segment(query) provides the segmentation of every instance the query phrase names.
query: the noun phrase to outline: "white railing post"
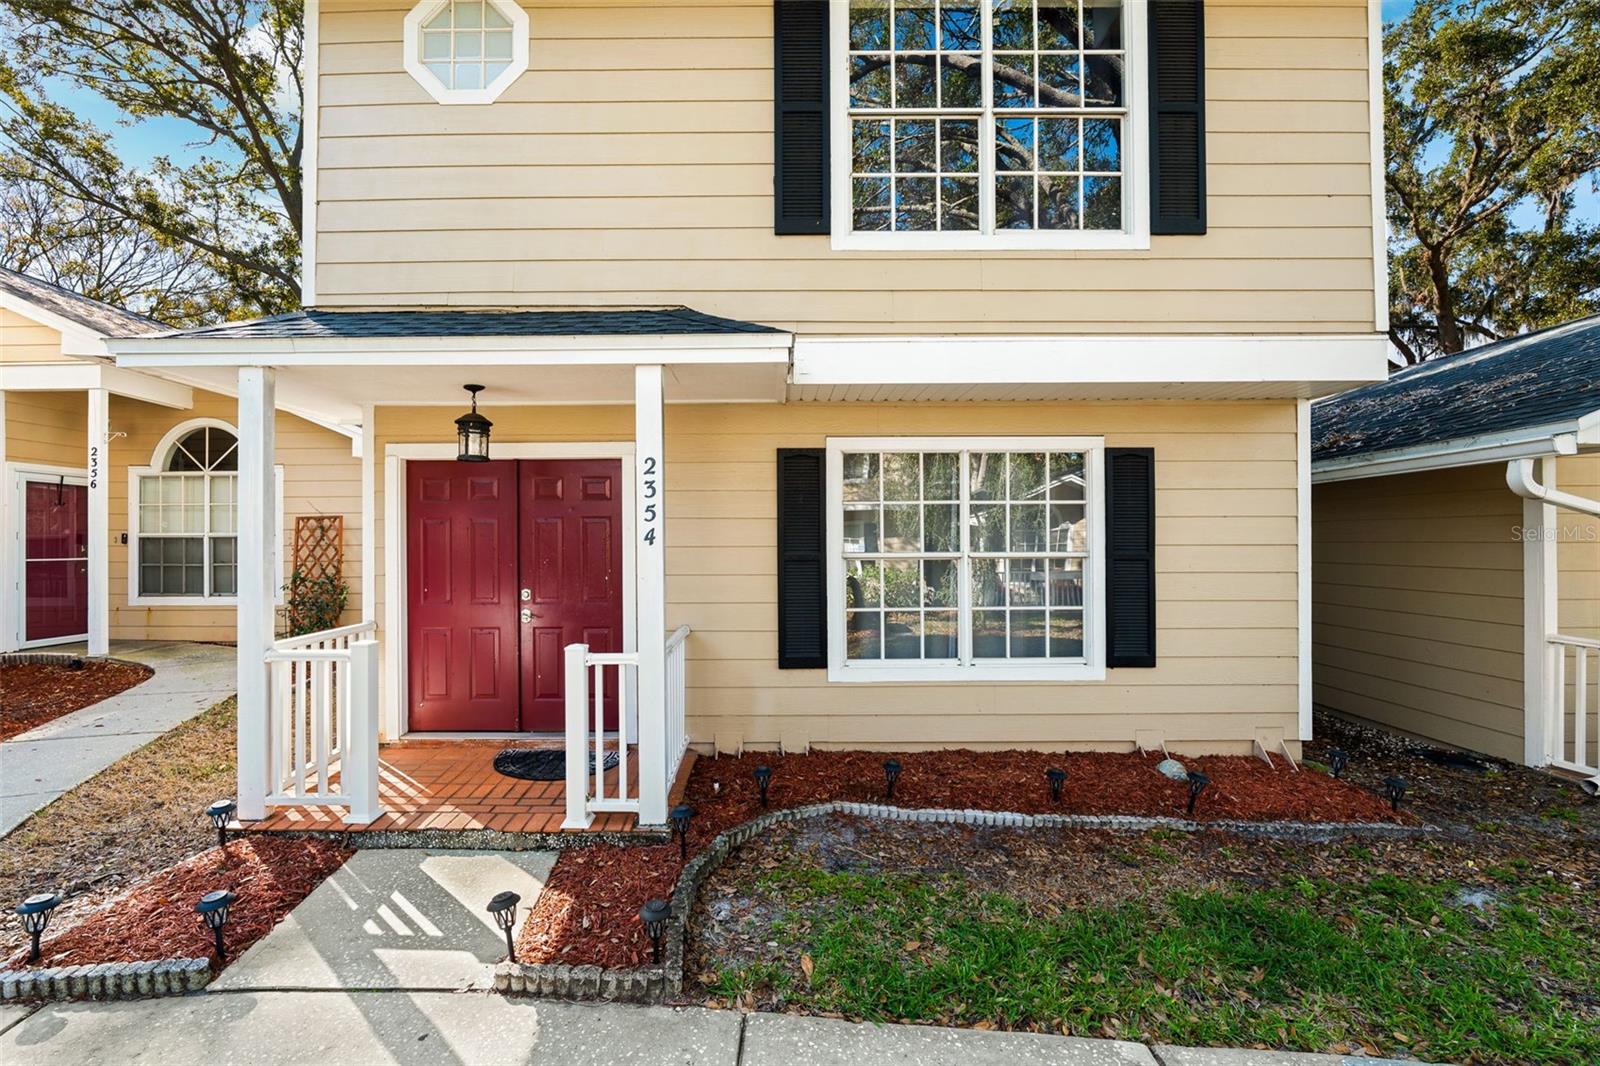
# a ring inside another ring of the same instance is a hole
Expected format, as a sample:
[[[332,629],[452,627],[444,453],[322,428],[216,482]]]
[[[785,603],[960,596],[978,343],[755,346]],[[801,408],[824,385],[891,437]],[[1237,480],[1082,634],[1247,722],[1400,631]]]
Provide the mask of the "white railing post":
[[[646,825],[663,825],[667,819],[666,747],[664,649],[666,586],[664,555],[666,544],[663,405],[663,366],[643,365],[635,367],[636,477],[636,599],[638,675],[638,767],[639,823]]]
[[[588,666],[587,662],[588,646],[584,644],[571,644],[564,649],[566,788],[566,813],[562,829],[580,830],[588,828],[592,820],[588,807]]]
[[[379,798],[378,643],[368,638],[349,645],[350,661],[346,682],[349,688],[349,738],[340,737],[342,750],[340,762],[341,790],[351,804],[344,820],[351,824],[368,824],[382,814]],[[318,788],[327,791],[326,781],[321,781]]]

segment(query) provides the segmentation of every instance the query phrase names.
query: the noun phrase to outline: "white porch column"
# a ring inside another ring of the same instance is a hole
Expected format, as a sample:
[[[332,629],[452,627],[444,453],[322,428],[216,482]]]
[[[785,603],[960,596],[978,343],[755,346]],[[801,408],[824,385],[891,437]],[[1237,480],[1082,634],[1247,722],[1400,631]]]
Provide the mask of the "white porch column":
[[[237,622],[238,690],[237,703],[238,817],[243,820],[264,818],[268,788],[269,697],[268,670],[263,658],[273,643],[276,575],[273,571],[276,515],[275,446],[275,374],[270,368],[240,367],[238,374],[238,469]]]
[[[1523,499],[1524,612],[1523,617],[1524,636],[1525,764],[1536,767],[1548,765],[1552,757],[1548,712],[1553,681],[1546,637],[1557,631],[1559,603],[1556,528],[1556,507],[1538,500]],[[1537,478],[1548,489],[1556,489],[1557,462],[1553,457],[1537,460]]]
[[[636,367],[636,464],[636,595],[639,719],[639,823],[659,826],[667,821],[667,793],[671,785],[666,763],[664,643],[665,637],[665,495],[663,449],[663,366],[653,365]]]
[[[88,653],[92,656],[106,656],[109,652],[109,591],[108,587],[109,523],[109,394],[105,388],[89,388],[87,392],[87,593],[88,597],[87,618]]]
[[[360,586],[362,622],[377,622],[376,551],[376,468],[375,407],[369,404],[362,407],[361,509]]]

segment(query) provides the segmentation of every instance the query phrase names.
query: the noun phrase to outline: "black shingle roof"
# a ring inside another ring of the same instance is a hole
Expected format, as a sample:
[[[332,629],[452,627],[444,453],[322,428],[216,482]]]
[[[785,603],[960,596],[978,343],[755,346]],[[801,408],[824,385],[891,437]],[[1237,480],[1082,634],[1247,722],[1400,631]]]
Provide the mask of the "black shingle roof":
[[[704,314],[684,307],[658,309],[610,309],[542,311],[431,310],[421,311],[299,311],[255,320],[226,323],[167,334],[173,338],[239,339],[321,338],[570,336],[782,333],[768,326]]]
[[[79,294],[38,278],[0,266],[0,287],[18,297],[96,332],[109,336],[139,336],[167,331],[170,327],[158,321]]]
[[[1596,315],[1494,343],[1398,372],[1386,381],[1360,387],[1315,404],[1312,410],[1312,454],[1316,461],[1424,445],[1569,421],[1600,409],[1600,315]]]

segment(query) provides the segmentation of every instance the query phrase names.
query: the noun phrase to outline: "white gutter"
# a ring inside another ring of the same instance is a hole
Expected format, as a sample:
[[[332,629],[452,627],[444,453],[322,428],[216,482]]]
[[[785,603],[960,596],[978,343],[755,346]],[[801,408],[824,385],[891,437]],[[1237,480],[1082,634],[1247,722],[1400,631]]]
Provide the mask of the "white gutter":
[[[1378,452],[1316,461],[1312,467],[1313,483],[1342,481],[1553,455],[1574,455],[1578,450],[1582,422],[1561,423]]]
[[[1512,460],[1507,466],[1507,482],[1512,491],[1521,497],[1573,511],[1600,516],[1600,500],[1591,499],[1548,487],[1537,480],[1534,460],[1530,458]]]

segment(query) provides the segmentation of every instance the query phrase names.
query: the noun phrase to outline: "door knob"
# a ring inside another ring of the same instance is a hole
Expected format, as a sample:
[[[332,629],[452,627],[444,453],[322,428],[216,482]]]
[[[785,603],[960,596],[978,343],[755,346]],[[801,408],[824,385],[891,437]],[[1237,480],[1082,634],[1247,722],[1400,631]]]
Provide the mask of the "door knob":
[[[534,619],[534,614],[530,608],[523,608],[520,612],[520,621],[524,624],[530,623]]]

